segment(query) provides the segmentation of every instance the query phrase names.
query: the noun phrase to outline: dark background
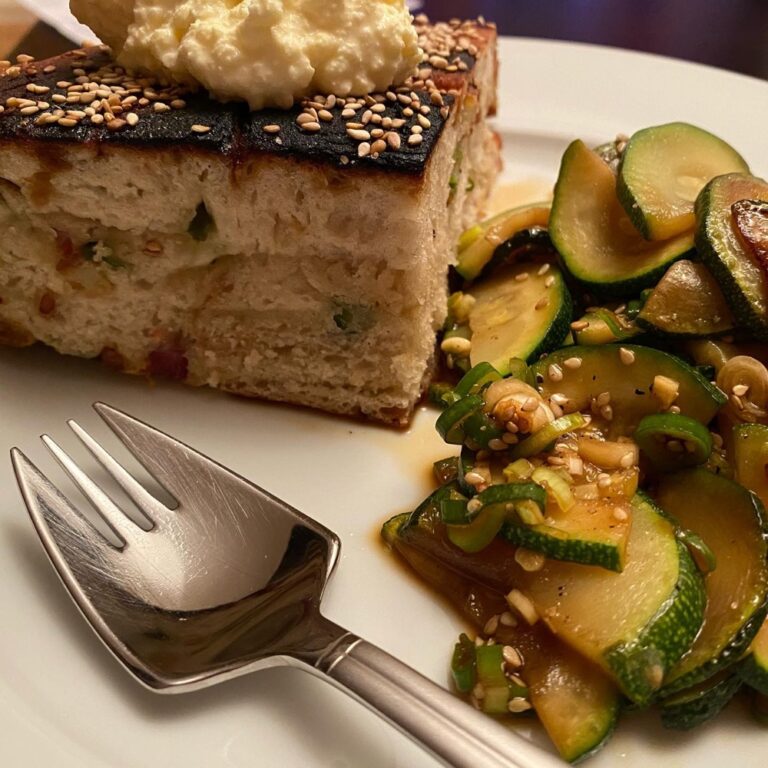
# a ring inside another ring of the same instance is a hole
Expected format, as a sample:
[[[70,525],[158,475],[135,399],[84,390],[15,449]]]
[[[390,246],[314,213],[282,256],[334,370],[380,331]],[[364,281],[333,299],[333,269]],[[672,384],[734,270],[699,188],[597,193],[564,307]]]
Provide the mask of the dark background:
[[[413,5],[418,5],[435,20],[482,15],[497,23],[501,34],[581,41],[661,54],[703,63],[768,79],[768,0],[414,0]],[[72,45],[44,25],[38,24],[18,46],[18,50],[40,57],[64,51]],[[768,108],[767,104],[756,106],[765,121]]]
[[[768,0],[421,0],[422,9],[435,20],[482,15],[497,23],[501,34],[581,41],[661,54],[712,65],[768,79]],[[768,103],[763,106],[763,119],[767,118]]]

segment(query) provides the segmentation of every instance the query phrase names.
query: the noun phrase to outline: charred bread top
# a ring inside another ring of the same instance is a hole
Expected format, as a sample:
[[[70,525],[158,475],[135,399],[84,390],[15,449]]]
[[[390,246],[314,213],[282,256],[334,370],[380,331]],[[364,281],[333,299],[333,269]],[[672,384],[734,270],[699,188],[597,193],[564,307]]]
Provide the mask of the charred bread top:
[[[474,21],[431,24],[422,15],[415,20],[425,58],[418,71],[404,86],[366,97],[341,99],[334,96],[317,96],[295,105],[291,110],[270,109],[251,113],[243,103],[224,104],[174,85],[164,85],[148,77],[127,72],[113,62],[107,47],[82,48],[42,62],[23,57],[0,76],[0,140],[77,143],[94,145],[161,148],[169,146],[220,153],[237,162],[255,154],[264,153],[326,163],[338,167],[376,168],[414,175],[421,175],[451,113],[476,87],[475,77],[478,60],[494,47],[495,25]]]

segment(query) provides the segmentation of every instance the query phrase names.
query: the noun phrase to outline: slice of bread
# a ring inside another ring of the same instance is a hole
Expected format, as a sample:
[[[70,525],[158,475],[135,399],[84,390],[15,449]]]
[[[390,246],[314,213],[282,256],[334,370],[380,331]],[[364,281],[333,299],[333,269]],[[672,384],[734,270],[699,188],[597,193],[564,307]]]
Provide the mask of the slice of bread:
[[[479,216],[499,168],[499,142],[485,122],[495,105],[496,65],[494,27],[472,22],[432,25],[417,20],[427,57],[418,76],[401,89],[356,100],[319,96],[288,111],[249,112],[240,104],[225,105],[120,70],[104,48],[79,50],[51,60],[13,65],[0,80],[0,344],[20,346],[40,341],[65,354],[98,358],[126,372],[158,376],[400,424],[407,423],[431,370],[435,333],[445,318],[448,268],[459,232]]]

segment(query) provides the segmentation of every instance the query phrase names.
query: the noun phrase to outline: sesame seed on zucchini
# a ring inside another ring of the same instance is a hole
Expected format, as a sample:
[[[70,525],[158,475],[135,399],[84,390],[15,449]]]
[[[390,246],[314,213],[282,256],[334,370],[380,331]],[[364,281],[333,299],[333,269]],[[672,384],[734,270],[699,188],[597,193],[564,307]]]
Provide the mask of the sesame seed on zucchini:
[[[473,367],[483,362],[490,363],[500,374],[510,374],[509,364],[511,359],[533,360],[541,354],[559,346],[567,335],[572,317],[572,300],[560,269],[552,264],[522,263],[497,270],[490,278],[477,283],[470,290],[475,302],[469,314],[469,325],[472,332],[470,360]]]

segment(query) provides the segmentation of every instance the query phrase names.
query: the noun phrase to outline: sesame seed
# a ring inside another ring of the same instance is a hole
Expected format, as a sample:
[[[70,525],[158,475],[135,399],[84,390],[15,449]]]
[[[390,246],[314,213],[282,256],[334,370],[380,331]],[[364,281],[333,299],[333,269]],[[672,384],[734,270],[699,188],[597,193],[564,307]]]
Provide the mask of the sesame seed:
[[[605,420],[610,421],[613,419],[613,411],[611,405],[604,405],[600,410],[600,414]]]
[[[744,384],[737,384],[732,387],[732,394],[738,397],[742,397],[746,395],[749,390],[749,386]]]
[[[362,114],[361,121],[364,125],[366,125],[370,122],[373,115],[372,111],[369,109]]]
[[[43,71],[45,74],[49,74],[55,71],[57,66],[53,65],[49,65],[45,67],[44,67]]]
[[[529,701],[522,697],[514,697],[509,700],[507,705],[509,712],[515,714],[519,714],[528,711],[532,709],[532,705]]]
[[[374,156],[386,151],[387,147],[387,143],[379,137],[371,146],[371,152]]]
[[[104,116],[98,113],[93,115],[90,119],[93,124],[102,124],[104,121]]]
[[[544,308],[549,305],[549,300],[545,295],[538,300],[534,306],[534,310],[539,310]]]
[[[396,150],[400,149],[401,145],[401,139],[398,133],[392,132],[388,132],[386,135],[386,139],[387,143],[391,149]]]
[[[488,443],[488,447],[493,451],[497,451],[506,450],[507,444],[502,440],[497,438],[493,438]]]
[[[625,365],[632,365],[635,361],[635,355],[634,351],[621,347],[619,351],[621,362]]]
[[[316,121],[316,118],[312,115],[306,112],[302,112],[296,119],[296,123],[301,126],[307,123]]]
[[[166,112],[171,111],[171,107],[164,103],[160,102],[156,102],[153,106],[153,111],[156,113],[162,113]]]
[[[628,452],[622,456],[619,462],[620,466],[621,467],[626,469],[634,465],[635,461],[635,457],[633,452]]]
[[[408,144],[411,146],[419,146],[422,142],[422,136],[418,134],[411,134],[408,139]]]
[[[326,109],[322,109],[318,111],[318,116],[320,120],[325,122],[329,122],[333,120],[333,114]]]
[[[548,367],[548,376],[551,381],[561,381],[563,378],[563,374],[562,370],[559,365],[555,364],[550,364]]]
[[[597,477],[597,481],[598,487],[604,489],[610,486],[612,481],[610,476],[606,473],[600,473]]]
[[[409,107],[408,107],[403,110],[403,114],[404,116],[409,118],[413,116],[414,114],[413,110]]]
[[[121,129],[127,125],[126,120],[116,118],[107,122],[107,129],[110,131],[117,131]]]
[[[351,118],[355,116],[356,112],[354,109],[349,108],[345,108],[341,113],[342,117],[346,119]]]
[[[518,669],[523,666],[523,658],[519,651],[515,648],[506,644],[502,650],[502,655],[505,663],[514,669]]]
[[[431,126],[431,122],[423,115],[419,113],[418,118],[419,125],[424,129],[429,129]]]
[[[522,405],[522,411],[527,412],[531,412],[537,409],[539,405],[539,400],[534,397],[528,397]]]
[[[62,94],[56,94],[52,95],[51,100],[55,103],[59,104],[68,102],[67,101],[67,97]]]
[[[79,121],[72,118],[63,117],[58,120],[58,125],[67,128],[75,127]]]
[[[381,113],[385,112],[386,108],[385,104],[377,103],[371,107],[371,111],[375,113]]]
[[[139,115],[133,112],[131,112],[126,115],[126,122],[132,127],[136,125],[139,121]]]
[[[180,110],[186,108],[186,101],[182,99],[175,99],[171,101],[170,106],[174,109]]]
[[[537,272],[537,276],[542,276],[546,274],[550,269],[551,267],[550,263],[544,263],[539,269]]]
[[[24,107],[19,110],[22,115],[26,116],[33,115],[41,111],[37,105],[29,106]]]
[[[580,368],[582,364],[582,359],[578,357],[570,357],[563,362],[563,365],[568,368],[574,370]]]
[[[311,122],[306,122],[301,125],[301,130],[310,133],[316,133],[321,130],[321,126],[319,122],[309,121]]]
[[[371,148],[370,143],[363,141],[358,146],[358,156],[362,158],[370,154]]]
[[[483,630],[484,634],[491,636],[495,634],[498,629],[499,621],[499,615],[492,615],[487,621],[484,626]]]
[[[505,611],[500,614],[499,620],[501,625],[509,627],[513,627],[517,626],[517,621],[515,617],[509,611]]]
[[[610,392],[606,392],[599,393],[596,399],[596,402],[599,407],[602,407],[608,404],[611,400],[611,396]]]
[[[265,133],[270,134],[276,134],[280,132],[281,128],[278,124],[269,124],[268,125],[264,125],[262,129]]]
[[[568,404],[571,400],[565,394],[561,393],[553,393],[550,397],[551,402],[559,406],[563,406]],[[562,379],[562,371],[560,374],[560,379]],[[555,380],[560,380],[558,379],[552,379]]]
[[[370,133],[366,130],[362,129],[351,128],[347,128],[346,132],[349,137],[357,141],[368,141],[371,137]]]
[[[579,332],[584,330],[590,326],[588,321],[581,320],[579,321],[572,322],[570,326],[573,331]]]
[[[375,139],[376,139],[380,138],[384,136],[385,132],[383,129],[379,128],[375,128],[370,131],[371,137]]]
[[[528,280],[530,276],[528,272],[521,272],[515,276],[515,280],[519,282],[522,282]]]
[[[421,135],[423,131],[422,127],[417,125],[413,125],[410,129],[411,134]]]
[[[525,619],[528,624],[533,625],[538,621],[539,616],[533,604],[523,593],[516,589],[512,589],[506,596],[506,600],[510,607]]]
[[[205,134],[210,132],[211,128],[210,126],[199,124],[195,124],[191,126],[191,131],[198,134]]]
[[[620,507],[615,507],[613,513],[613,517],[618,521],[622,522],[627,520],[629,516],[626,511]]]

